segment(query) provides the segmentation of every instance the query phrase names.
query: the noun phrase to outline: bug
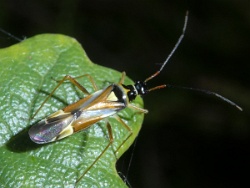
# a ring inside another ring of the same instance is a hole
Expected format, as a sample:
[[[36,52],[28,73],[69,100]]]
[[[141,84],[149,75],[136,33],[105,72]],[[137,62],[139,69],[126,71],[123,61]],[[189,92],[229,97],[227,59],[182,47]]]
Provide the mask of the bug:
[[[131,108],[141,113],[147,113],[147,110],[136,106],[132,102],[138,95],[143,96],[152,91],[172,86],[168,85],[160,85],[155,87],[149,88],[147,86],[148,81],[159,75],[181,42],[184,36],[188,19],[188,11],[186,14],[182,33],[177,42],[165,61],[161,66],[160,69],[143,81],[136,81],[134,85],[125,85],[123,84],[125,77],[125,72],[123,72],[120,81],[116,84],[112,84],[103,89],[99,90],[97,88],[93,78],[87,74],[73,78],[73,77],[67,75],[61,80],[59,80],[57,85],[50,94],[44,101],[33,116],[33,118],[63,82],[69,81],[87,95],[87,96],[61,110],[54,113],[31,127],[28,133],[32,141],[38,144],[44,144],[62,139],[71,135],[77,132],[85,130],[94,124],[105,118],[112,116],[126,128],[129,134],[115,150],[115,154],[120,148],[131,136],[133,134],[131,128],[116,114],[125,108]],[[108,122],[107,126],[109,142],[99,155],[94,161],[77,180],[77,184],[84,176],[96,163],[108,149],[112,144],[114,139],[111,126]],[[82,77],[87,77],[93,85],[95,92],[91,94],[76,80]],[[189,88],[183,88],[204,92],[216,96],[241,110],[241,108],[233,102],[226,98],[216,93],[204,90]]]

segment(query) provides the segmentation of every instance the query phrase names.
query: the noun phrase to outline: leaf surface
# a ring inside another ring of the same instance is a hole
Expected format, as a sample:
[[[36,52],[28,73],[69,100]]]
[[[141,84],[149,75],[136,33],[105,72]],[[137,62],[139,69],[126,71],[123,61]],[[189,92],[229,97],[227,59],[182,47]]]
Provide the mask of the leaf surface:
[[[41,104],[58,83],[54,80],[60,80],[66,75],[70,75],[74,77],[86,74],[91,74],[100,90],[111,83],[117,83],[121,77],[121,73],[111,69],[94,64],[89,59],[79,43],[74,39],[63,35],[53,34],[43,34],[27,39],[16,45],[0,50],[0,114],[0,157],[1,161],[0,170],[0,187],[114,187],[127,187],[117,173],[115,168],[116,158],[119,158],[130,146],[140,130],[143,119],[143,115],[131,109],[127,108],[117,114],[130,126],[133,132],[132,136],[119,150],[116,157],[113,152],[126,137],[129,133],[121,124],[112,117],[108,118],[112,128],[114,139],[114,143],[80,181],[77,185],[75,184],[78,179],[93,162],[109,142],[105,120],[91,126],[88,130],[78,133],[59,141],[48,144],[38,145],[32,142],[28,135],[29,128],[37,122],[56,111],[84,97],[83,93],[69,82],[62,84],[52,97],[42,108],[32,120],[29,120]],[[77,80],[91,93],[94,91],[92,84],[85,76]],[[139,96],[134,102],[138,106],[142,107],[143,103]],[[126,77],[125,84],[129,84],[134,83]]]

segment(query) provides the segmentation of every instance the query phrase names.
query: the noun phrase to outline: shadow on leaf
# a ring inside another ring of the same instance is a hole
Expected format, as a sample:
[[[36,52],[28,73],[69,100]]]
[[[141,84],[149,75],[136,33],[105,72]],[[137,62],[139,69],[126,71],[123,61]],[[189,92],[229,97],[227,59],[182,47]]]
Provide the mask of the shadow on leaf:
[[[9,150],[14,152],[18,152],[19,153],[28,151],[33,150],[42,146],[43,145],[39,145],[31,141],[31,140],[28,134],[28,130],[26,129],[16,135],[11,138],[6,145]]]

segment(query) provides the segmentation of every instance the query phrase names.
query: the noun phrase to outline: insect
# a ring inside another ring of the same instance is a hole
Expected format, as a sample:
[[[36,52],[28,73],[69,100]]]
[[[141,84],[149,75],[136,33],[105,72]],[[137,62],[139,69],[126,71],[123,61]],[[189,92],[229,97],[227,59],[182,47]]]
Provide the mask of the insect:
[[[123,72],[120,81],[116,84],[112,84],[103,89],[99,90],[97,88],[93,78],[88,74],[73,78],[73,77],[67,75],[62,79],[50,94],[44,101],[34,115],[33,118],[63,82],[69,81],[87,95],[87,96],[57,112],[40,121],[29,129],[29,135],[32,141],[38,144],[43,144],[56,141],[71,135],[77,132],[85,130],[94,124],[105,118],[112,116],[120,122],[127,130],[130,133],[116,149],[115,154],[119,149],[133,134],[131,128],[116,114],[125,108],[131,108],[141,113],[147,113],[147,110],[136,106],[132,102],[138,95],[143,96],[152,91],[170,86],[168,85],[160,85],[149,89],[147,86],[148,81],[159,75],[181,42],[184,36],[188,19],[188,12],[186,13],[184,24],[182,33],[173,49],[158,71],[157,71],[143,81],[136,81],[134,85],[125,85],[123,84],[125,77],[125,72]],[[112,144],[113,140],[112,128],[108,122],[107,127],[109,138],[109,142],[107,145],[95,160],[78,179],[76,183],[78,183],[84,176],[96,163]],[[91,94],[76,80],[82,77],[87,77],[93,85],[95,92]],[[234,106],[241,110],[240,107],[228,99],[214,92],[191,88],[186,88],[188,89],[200,91],[209,94],[214,95]]]

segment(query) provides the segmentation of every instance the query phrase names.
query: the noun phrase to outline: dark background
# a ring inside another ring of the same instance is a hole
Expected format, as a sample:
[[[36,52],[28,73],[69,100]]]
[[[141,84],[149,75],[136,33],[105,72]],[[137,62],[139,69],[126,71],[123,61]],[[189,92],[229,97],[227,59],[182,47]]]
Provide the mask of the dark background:
[[[219,93],[233,100],[244,108],[243,113],[214,97],[204,95],[200,93],[176,89],[165,89],[153,92],[145,97],[145,108],[149,109],[150,113],[146,115],[143,127],[137,141],[134,152],[129,151],[120,161],[119,168],[127,178],[132,187],[156,188],[161,187],[174,188],[193,187],[212,188],[249,187],[250,148],[249,119],[250,100],[249,77],[250,9],[250,2],[229,0],[215,1],[147,0],[143,1],[135,0],[119,1],[115,0],[95,1],[74,0],[54,1],[45,0],[41,1],[27,0],[23,1],[13,0],[0,0],[0,27],[21,38],[28,37],[43,33],[59,33],[69,35],[76,38],[83,46],[91,60],[95,63],[121,71],[125,71],[134,80],[142,80],[156,71],[172,49],[180,34],[183,26],[185,11],[189,8],[190,14],[187,31],[184,40],[160,76],[149,83],[153,86],[164,83],[208,89]],[[5,47],[17,42],[0,33],[0,47]],[[132,163],[127,176],[128,162],[132,153],[133,153]]]

